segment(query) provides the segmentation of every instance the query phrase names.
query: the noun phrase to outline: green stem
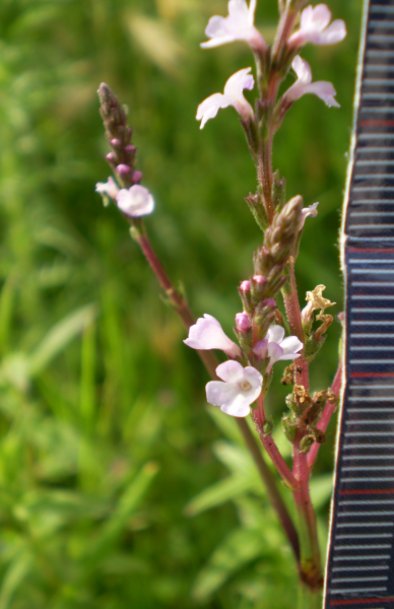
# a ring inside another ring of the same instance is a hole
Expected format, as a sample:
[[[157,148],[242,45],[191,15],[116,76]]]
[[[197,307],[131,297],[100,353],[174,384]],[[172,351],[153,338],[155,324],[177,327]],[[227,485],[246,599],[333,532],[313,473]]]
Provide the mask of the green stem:
[[[298,609],[321,609],[322,598],[322,594],[321,590],[312,590],[304,585],[300,585],[298,592]]]

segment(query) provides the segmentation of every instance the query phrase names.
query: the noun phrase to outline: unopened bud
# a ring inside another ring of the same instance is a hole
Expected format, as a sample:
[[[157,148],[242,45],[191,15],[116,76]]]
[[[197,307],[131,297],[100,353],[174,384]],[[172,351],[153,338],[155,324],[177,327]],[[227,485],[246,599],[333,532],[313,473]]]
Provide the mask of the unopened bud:
[[[126,176],[130,174],[131,170],[131,168],[127,165],[123,163],[117,165],[116,170],[120,176]]]
[[[114,152],[108,152],[105,157],[108,163],[110,163],[112,166],[116,161],[116,156]]]
[[[245,280],[243,281],[242,281],[239,287],[239,289],[240,293],[245,294],[246,294],[250,293],[251,289],[251,281],[249,280]]]
[[[134,184],[141,182],[143,175],[143,174],[141,171],[137,170],[133,172],[132,176],[132,180]]]
[[[118,138],[112,138],[110,141],[111,146],[115,148],[120,148],[122,144],[121,140]]]
[[[263,286],[265,285],[267,281],[266,277],[262,275],[257,274],[253,276],[253,283],[258,286]]]
[[[235,323],[236,331],[242,334],[245,333],[249,332],[252,326],[251,321],[249,315],[245,312],[240,312],[242,313],[237,313],[235,317]]]
[[[243,280],[238,288],[241,299],[243,307],[245,311],[250,312],[252,311],[251,286],[251,281],[249,280]]]

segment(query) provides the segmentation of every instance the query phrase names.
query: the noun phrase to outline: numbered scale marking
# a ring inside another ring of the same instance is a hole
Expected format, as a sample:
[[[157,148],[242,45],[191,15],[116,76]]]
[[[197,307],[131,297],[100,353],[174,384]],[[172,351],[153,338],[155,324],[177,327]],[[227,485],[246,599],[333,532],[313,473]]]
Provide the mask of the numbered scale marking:
[[[325,608],[380,609],[394,608],[394,0],[365,0],[364,32],[357,92],[356,118],[347,192],[342,255],[346,281],[346,323],[345,386],[344,401],[339,428],[338,453],[325,593]]]

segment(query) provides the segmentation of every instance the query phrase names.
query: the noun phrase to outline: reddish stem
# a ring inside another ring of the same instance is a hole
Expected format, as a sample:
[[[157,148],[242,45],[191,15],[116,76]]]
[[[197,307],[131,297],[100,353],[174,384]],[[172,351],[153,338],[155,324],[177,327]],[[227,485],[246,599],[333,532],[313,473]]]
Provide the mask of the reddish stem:
[[[254,436],[251,431],[246,420],[237,418],[236,422],[254,461],[261,478],[266,487],[270,501],[275,510],[294,553],[295,558],[298,565],[300,552],[297,532],[292,519],[278,489],[274,476],[265,461]],[[183,296],[173,286],[164,268],[158,258],[143,227],[140,223],[134,222],[132,235],[136,240],[163,290],[164,290],[187,329],[194,323],[194,318]],[[208,372],[213,379],[217,378],[215,373],[218,363],[216,357],[211,351],[203,351],[199,350],[198,354]],[[289,475],[292,476],[290,469]]]
[[[253,411],[252,415],[261,441],[265,449],[270,457],[278,472],[287,486],[294,489],[296,482],[294,475],[280,453],[278,448],[271,434],[264,431],[264,427],[266,423],[266,418],[265,414],[263,396],[261,395],[258,399],[256,408]]]
[[[322,584],[321,561],[317,529],[316,517],[311,500],[309,488],[309,478],[310,472],[307,461],[307,455],[300,450],[299,442],[297,440],[294,445],[294,461],[293,472],[297,482],[294,492],[294,498],[299,515],[299,526],[301,558],[300,578],[311,589],[320,589]]]
[[[337,404],[329,400],[327,400],[319,421],[316,427],[323,433],[325,433],[332,417],[336,409]],[[338,367],[338,368],[331,386],[331,390],[336,397],[339,399],[342,382],[342,363]],[[309,451],[308,456],[308,467],[311,469],[315,463],[321,444],[317,442],[315,442]]]

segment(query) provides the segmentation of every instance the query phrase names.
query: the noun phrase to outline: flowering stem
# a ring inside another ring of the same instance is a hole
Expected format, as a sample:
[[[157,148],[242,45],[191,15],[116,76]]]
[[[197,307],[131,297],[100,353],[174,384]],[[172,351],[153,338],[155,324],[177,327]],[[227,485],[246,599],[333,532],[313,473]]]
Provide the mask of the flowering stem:
[[[331,400],[327,400],[320,419],[317,425],[317,429],[324,433],[326,432],[332,416],[334,414],[337,404]],[[334,395],[339,398],[342,381],[342,364],[340,363],[331,386],[331,390]],[[312,446],[308,454],[308,465],[311,470],[316,460],[321,444],[316,442]]]
[[[174,287],[161,263],[153,249],[144,229],[141,229],[141,224],[135,222],[132,227],[133,235],[163,290],[186,326],[188,327],[194,323],[194,319],[186,302],[182,295]]]
[[[291,470],[281,455],[271,434],[265,432],[264,427],[266,423],[266,420],[264,408],[263,396],[258,397],[257,406],[253,411],[253,418],[261,441],[282,479],[288,487],[294,489],[296,485],[296,480]]]
[[[322,585],[321,561],[317,530],[315,513],[312,505],[309,488],[309,478],[310,472],[307,461],[307,455],[300,450],[299,441],[296,441],[294,445],[294,463],[293,472],[297,482],[294,492],[294,498],[299,517],[299,532],[301,559],[300,577],[302,582],[311,590],[319,590]]]
[[[299,548],[298,535],[292,519],[280,493],[275,479],[270,469],[267,465],[255,439],[245,419],[237,417],[236,422],[254,461],[262,480],[266,487],[269,498],[279,518],[294,554],[297,564],[299,564]],[[148,236],[141,222],[133,221],[131,234],[138,244],[162,288],[187,329],[195,322],[194,318],[187,303],[181,293],[176,290],[156,254],[151,244]],[[198,350],[198,354],[210,376],[216,380],[216,368],[218,363],[214,354],[210,351]],[[291,472],[285,463],[289,475],[292,476]]]

